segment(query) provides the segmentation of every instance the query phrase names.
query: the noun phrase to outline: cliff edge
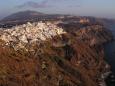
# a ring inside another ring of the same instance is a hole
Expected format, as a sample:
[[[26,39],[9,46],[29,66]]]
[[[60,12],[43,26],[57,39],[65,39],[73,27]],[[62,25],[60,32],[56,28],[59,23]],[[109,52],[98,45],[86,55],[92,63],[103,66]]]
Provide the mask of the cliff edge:
[[[102,44],[108,41],[112,40],[112,36],[110,32],[100,25],[93,25],[78,29],[75,26],[76,30],[72,33],[66,32],[63,28],[59,27],[55,24],[47,22],[48,23],[37,22],[39,23],[30,23],[10,28],[11,29],[1,29],[0,36],[0,64],[1,62],[0,69],[0,85],[5,86],[58,86],[105,86],[104,78],[106,77],[110,70],[110,68],[108,64],[104,61],[104,53]]]

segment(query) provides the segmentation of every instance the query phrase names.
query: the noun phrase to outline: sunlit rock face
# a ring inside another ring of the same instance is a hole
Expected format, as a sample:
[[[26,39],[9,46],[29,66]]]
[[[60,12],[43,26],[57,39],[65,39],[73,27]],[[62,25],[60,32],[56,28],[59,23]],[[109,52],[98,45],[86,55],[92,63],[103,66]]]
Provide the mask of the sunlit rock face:
[[[20,26],[16,26],[12,28],[4,30],[1,29],[0,38],[0,39],[5,41],[7,44],[15,42],[15,43],[20,44],[25,44],[32,43],[38,41],[44,41],[48,38],[51,38],[57,35],[63,34],[65,33],[62,28],[57,27],[56,25],[49,22],[45,23],[39,22],[35,23],[31,23],[27,22],[29,23],[21,25]]]

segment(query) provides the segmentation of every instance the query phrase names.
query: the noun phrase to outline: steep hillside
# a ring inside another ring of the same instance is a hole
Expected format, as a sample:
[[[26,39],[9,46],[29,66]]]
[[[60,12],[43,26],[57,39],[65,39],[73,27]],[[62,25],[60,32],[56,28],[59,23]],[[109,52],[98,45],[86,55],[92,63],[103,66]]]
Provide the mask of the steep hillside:
[[[110,71],[110,67],[109,66],[104,60],[104,54],[102,44],[113,39],[111,33],[101,26],[99,25],[95,25],[89,26],[85,28],[76,29],[73,33],[66,32],[60,27],[52,23],[43,23],[39,22],[37,23],[32,23],[34,24],[28,23],[29,24],[14,27],[11,29],[7,29],[5,30],[1,29],[0,38],[0,64],[1,62],[0,69],[0,85],[5,86],[58,86],[104,86],[105,82],[104,83],[104,78],[107,76]]]

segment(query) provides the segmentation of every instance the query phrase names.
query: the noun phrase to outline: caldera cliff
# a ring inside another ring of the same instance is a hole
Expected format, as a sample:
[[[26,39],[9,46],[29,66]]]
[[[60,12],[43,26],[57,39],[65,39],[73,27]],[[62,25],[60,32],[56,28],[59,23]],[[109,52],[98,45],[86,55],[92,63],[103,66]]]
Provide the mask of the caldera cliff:
[[[110,70],[110,66],[104,61],[104,57],[103,44],[111,40],[112,40],[112,36],[110,32],[102,26],[100,25],[92,25],[83,27],[78,29],[75,26],[73,31],[67,32],[66,31],[63,27],[57,25],[49,22],[41,23],[43,22],[38,22],[36,23],[30,23],[18,26],[13,27],[8,29],[0,29],[0,81],[0,85],[3,86],[104,86],[105,82],[104,83],[104,79],[109,72]]]

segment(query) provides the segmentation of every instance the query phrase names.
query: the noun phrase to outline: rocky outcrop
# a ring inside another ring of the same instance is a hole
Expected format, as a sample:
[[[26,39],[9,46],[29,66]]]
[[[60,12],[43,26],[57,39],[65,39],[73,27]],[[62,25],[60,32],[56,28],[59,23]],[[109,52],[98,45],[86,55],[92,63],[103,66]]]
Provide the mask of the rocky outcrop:
[[[28,24],[15,27],[12,29],[2,30],[0,38],[0,64],[1,62],[0,69],[0,85],[5,86],[58,86],[103,86],[104,82],[104,77],[103,79],[104,74],[109,72],[109,68],[110,68],[104,60],[104,54],[102,44],[112,39],[111,37],[112,37],[110,33],[100,25],[94,25],[79,29],[76,30],[72,33],[66,32],[61,28],[53,24],[41,23],[34,23],[32,24],[28,23]],[[16,41],[19,45],[19,43],[25,46],[23,48],[18,45],[18,49],[16,44]],[[30,40],[26,39],[30,38]],[[40,36],[43,35],[42,37]],[[16,51],[15,49],[16,46]]]
[[[83,41],[87,43],[91,46],[98,45],[100,45],[107,42],[107,41],[111,41],[113,37],[111,32],[102,26],[100,25],[91,25],[93,26],[89,26],[82,28],[75,33],[79,36],[77,37],[83,40]]]

